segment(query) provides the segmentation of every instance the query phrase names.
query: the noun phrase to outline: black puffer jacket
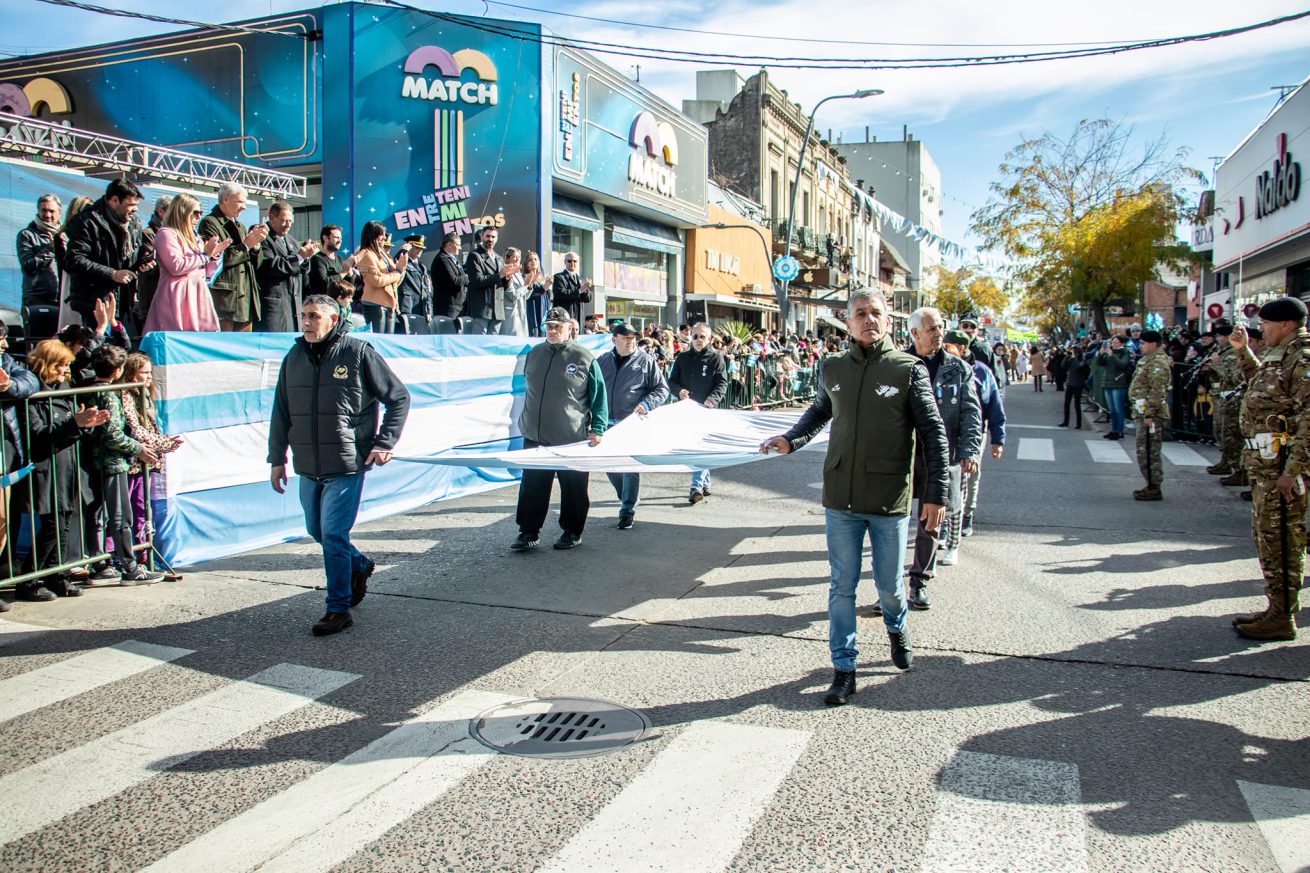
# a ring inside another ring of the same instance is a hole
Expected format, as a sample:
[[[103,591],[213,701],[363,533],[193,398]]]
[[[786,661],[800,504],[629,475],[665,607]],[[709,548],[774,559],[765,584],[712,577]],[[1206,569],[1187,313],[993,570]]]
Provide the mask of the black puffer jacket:
[[[409,392],[369,343],[345,334],[341,321],[327,339],[312,347],[301,336],[284,359],[279,373],[270,425],[268,464],[286,465],[287,448],[291,449],[295,474],[313,479],[363,472],[368,454],[373,449],[393,450],[399,439],[410,406]],[[379,430],[379,402],[387,408]]]
[[[153,248],[144,238],[139,220],[134,214],[125,225],[118,223],[112,216],[104,197],[72,218],[67,230],[68,240],[63,266],[70,279],[69,301],[75,307],[89,308],[96,300],[121,293],[118,312],[128,312],[129,296],[135,292],[134,285],[123,286],[113,281],[112,274],[119,269],[135,271],[153,260]]]
[[[716,406],[721,403],[727,388],[726,366],[722,354],[708,346],[698,353],[694,348],[677,353],[668,381],[670,393],[676,402],[679,392],[684,389],[688,390],[690,398],[702,403],[709,400]]]

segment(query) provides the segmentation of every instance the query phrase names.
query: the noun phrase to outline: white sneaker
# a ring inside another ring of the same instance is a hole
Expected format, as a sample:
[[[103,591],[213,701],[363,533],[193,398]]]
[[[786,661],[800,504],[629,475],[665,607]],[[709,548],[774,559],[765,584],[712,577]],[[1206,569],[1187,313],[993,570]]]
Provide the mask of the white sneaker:
[[[952,566],[958,564],[958,548],[945,549],[938,558],[938,564],[945,566]]]

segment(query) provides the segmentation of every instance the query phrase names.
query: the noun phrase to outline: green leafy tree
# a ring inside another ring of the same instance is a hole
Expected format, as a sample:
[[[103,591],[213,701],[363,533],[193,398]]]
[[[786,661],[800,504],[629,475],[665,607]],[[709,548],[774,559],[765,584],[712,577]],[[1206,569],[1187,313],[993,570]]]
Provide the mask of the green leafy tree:
[[[992,277],[976,272],[974,267],[967,266],[954,270],[939,265],[932,269],[936,280],[933,304],[954,322],[966,313],[992,312],[998,315],[1008,304],[1008,296]]]
[[[1186,150],[1170,151],[1163,137],[1147,142],[1139,151],[1132,146],[1134,127],[1106,119],[1081,121],[1066,140],[1049,133],[1021,143],[1006,156],[988,203],[972,215],[972,229],[983,241],[984,248],[1003,252],[1018,261],[1016,276],[1030,294],[1039,295],[1023,308],[1031,313],[1044,311],[1039,307],[1066,308],[1070,303],[1089,304],[1097,329],[1106,331],[1105,306],[1114,299],[1134,300],[1142,283],[1154,278],[1161,263],[1176,266],[1185,258],[1185,248],[1174,243],[1175,228],[1185,207],[1178,187],[1187,180],[1200,178],[1199,172],[1184,165]]]

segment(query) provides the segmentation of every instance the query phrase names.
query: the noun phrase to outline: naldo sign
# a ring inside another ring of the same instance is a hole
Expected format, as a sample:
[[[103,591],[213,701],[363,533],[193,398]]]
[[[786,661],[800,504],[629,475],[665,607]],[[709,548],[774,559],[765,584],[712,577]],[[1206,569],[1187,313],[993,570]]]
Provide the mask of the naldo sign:
[[[1282,133],[1277,136],[1277,157],[1274,162],[1272,170],[1267,170],[1256,177],[1257,194],[1256,199],[1256,218],[1261,219],[1298,200],[1301,184],[1301,172],[1299,162],[1294,161],[1292,155],[1287,149],[1287,133]]]

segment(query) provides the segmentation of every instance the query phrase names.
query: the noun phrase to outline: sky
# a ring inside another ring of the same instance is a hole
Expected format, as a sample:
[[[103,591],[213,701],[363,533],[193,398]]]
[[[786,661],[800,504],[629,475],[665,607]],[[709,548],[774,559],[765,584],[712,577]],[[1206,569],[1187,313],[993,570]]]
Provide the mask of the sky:
[[[808,112],[824,96],[869,88],[884,89],[882,97],[826,102],[816,118],[816,130],[862,142],[866,125],[878,139],[899,139],[905,127],[927,147],[942,173],[944,237],[968,246],[977,243],[969,231],[970,214],[986,203],[1004,155],[1021,141],[1047,132],[1066,137],[1081,119],[1109,118],[1132,125],[1139,143],[1163,135],[1172,147],[1187,149],[1187,163],[1210,176],[1216,156],[1227,156],[1277,104],[1276,86],[1300,84],[1310,73],[1310,18],[1221,40],[1087,59],[959,70],[853,71],[770,69],[770,77]],[[416,5],[457,13],[538,21],[560,35],[617,44],[721,53],[794,57],[918,57],[1049,50],[1057,44],[1151,39],[1201,33],[1249,24],[1305,10],[1303,0],[1248,0],[1242,3],[1195,0],[1101,0],[1093,3],[1052,3],[1047,0],[920,0],[914,3],[867,0],[816,5],[812,0],[664,0],[654,3],[625,0],[515,0],[521,8],[486,0],[409,0]],[[38,52],[166,32],[174,27],[50,6],[34,0],[0,0],[6,28],[0,39],[0,53]],[[137,0],[90,0],[116,8],[208,21],[230,21],[312,7],[315,3],[280,0],[227,0],[221,5],[183,0],[167,4]],[[695,94],[695,71],[725,67],[601,55],[612,66],[635,77],[639,63],[641,83],[675,106]],[[758,70],[759,60],[732,64],[745,78]],[[566,17],[558,13],[626,22],[615,24]],[[701,33],[644,28],[642,24],[707,32]]]

